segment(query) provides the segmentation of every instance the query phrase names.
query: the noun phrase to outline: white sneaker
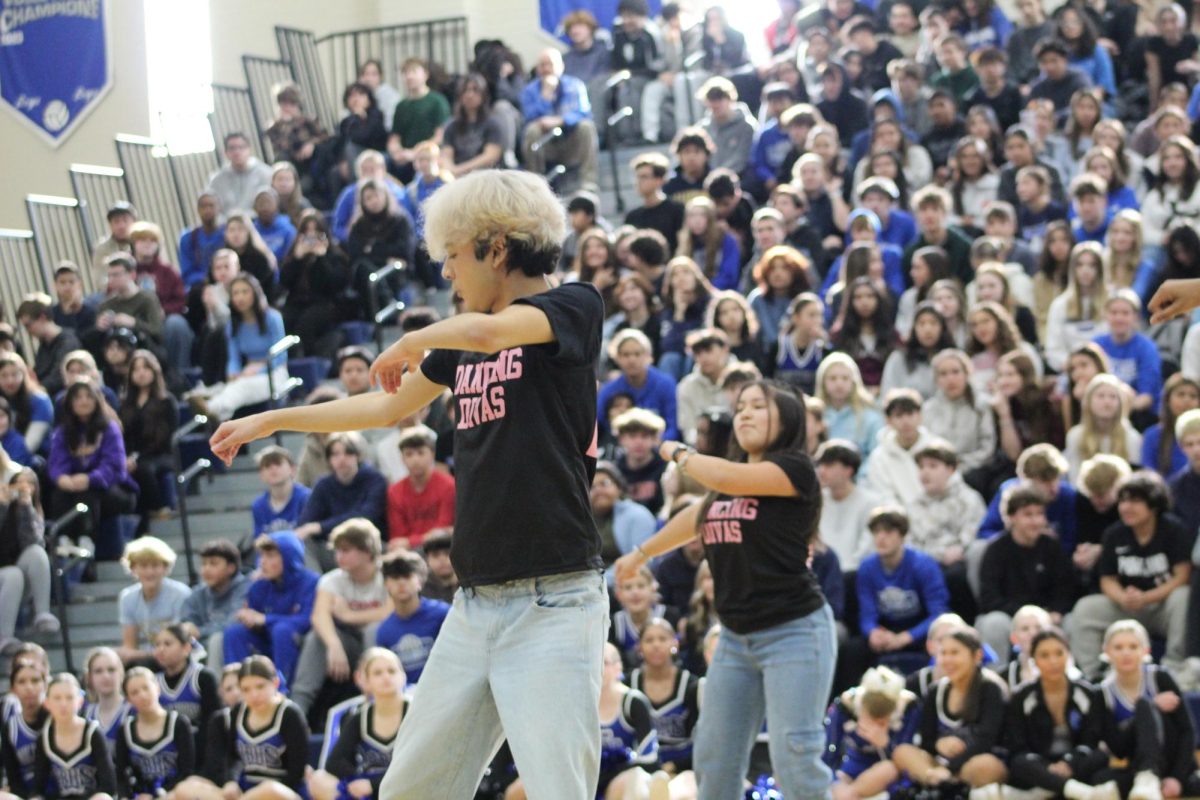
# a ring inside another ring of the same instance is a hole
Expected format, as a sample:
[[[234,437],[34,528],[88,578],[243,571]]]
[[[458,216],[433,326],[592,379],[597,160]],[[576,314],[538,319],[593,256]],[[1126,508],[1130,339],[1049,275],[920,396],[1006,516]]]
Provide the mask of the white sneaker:
[[[652,777],[649,786],[648,800],[670,800],[670,792],[669,788],[670,780],[670,775],[664,771],[659,770]]]
[[[41,634],[53,634],[58,633],[61,629],[61,623],[54,614],[47,612],[36,615],[33,624],[35,631]]]
[[[1090,800],[1120,800],[1120,794],[1118,784],[1114,781],[1108,781],[1106,783],[1092,787],[1092,792]]]
[[[994,783],[985,786],[972,789],[969,794],[969,800],[1004,800],[1003,788],[1001,784]]]
[[[1128,796],[1128,800],[1163,800],[1161,790],[1161,780],[1149,770],[1137,773],[1131,790]]]

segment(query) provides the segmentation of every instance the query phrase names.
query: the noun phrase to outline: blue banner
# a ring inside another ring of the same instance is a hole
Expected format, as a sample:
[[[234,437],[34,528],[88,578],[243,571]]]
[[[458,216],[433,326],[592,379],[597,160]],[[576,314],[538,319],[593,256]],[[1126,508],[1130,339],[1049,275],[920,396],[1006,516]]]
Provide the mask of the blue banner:
[[[591,12],[603,28],[611,30],[617,15],[618,0],[540,0],[540,20],[542,28],[553,36],[563,37],[565,32],[560,29],[562,18],[572,11],[583,10]],[[653,17],[661,11],[662,0],[649,0],[648,4]]]
[[[97,106],[112,84],[112,68],[106,14],[108,0],[0,0],[0,98],[6,108],[41,134],[51,146],[58,147],[89,112]]]

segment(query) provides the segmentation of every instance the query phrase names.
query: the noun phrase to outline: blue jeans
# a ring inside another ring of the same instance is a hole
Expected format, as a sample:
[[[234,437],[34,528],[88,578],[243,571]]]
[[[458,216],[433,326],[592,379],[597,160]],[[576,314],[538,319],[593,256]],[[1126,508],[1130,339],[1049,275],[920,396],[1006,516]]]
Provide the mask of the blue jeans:
[[[601,740],[598,705],[601,685],[603,645],[607,636],[608,598],[602,573],[584,571],[459,590],[434,645],[393,750],[392,760],[377,796],[395,800],[471,800],[487,766],[506,736],[530,800],[593,800],[596,795]]]
[[[697,729],[694,758],[701,800],[728,800],[742,796],[751,750],[765,718],[770,739],[769,750],[775,780],[787,800],[805,800],[828,797],[832,773],[821,760],[824,744],[823,718],[831,688],[836,658],[836,631],[831,608],[827,604],[810,615],[744,636],[722,628],[716,652],[707,674],[703,705]]]

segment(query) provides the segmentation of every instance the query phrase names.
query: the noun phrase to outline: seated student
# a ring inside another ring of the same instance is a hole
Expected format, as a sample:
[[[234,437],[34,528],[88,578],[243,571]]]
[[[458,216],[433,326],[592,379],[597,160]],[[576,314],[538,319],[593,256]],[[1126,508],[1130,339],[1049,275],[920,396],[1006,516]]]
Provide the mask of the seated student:
[[[352,344],[339,350],[337,356],[336,370],[341,387],[347,396],[354,396],[372,391],[372,387],[369,377],[369,369],[373,360],[372,356],[366,348]]]
[[[787,128],[782,122],[781,118],[784,112],[797,102],[793,88],[783,81],[773,81],[763,87],[762,98],[765,115],[764,125],[755,133],[749,167],[744,174],[747,188],[757,201],[765,202],[779,181],[781,170],[792,149],[792,145]]]
[[[168,577],[176,564],[177,555],[163,540],[150,536],[144,536],[127,544],[121,561],[137,582],[121,591],[118,600],[119,621],[122,626],[122,644],[116,650],[126,664],[148,662],[154,647],[155,636],[163,625],[174,623],[181,619],[184,605],[192,591],[186,584]]]
[[[441,531],[452,531],[455,517],[455,481],[451,475],[436,468],[435,461],[436,434],[423,424],[402,430],[398,446],[409,475],[387,489],[388,540],[387,547],[389,551],[405,547],[418,548],[429,533]]]
[[[1041,491],[1046,501],[1045,509],[1048,525],[1067,554],[1074,554],[1077,541],[1077,523],[1074,511],[1077,493],[1067,476],[1069,466],[1059,450],[1050,444],[1040,443],[1031,446],[1022,451],[1016,465],[1016,476],[1001,483],[989,504],[986,516],[980,526],[978,539],[990,539],[1004,531],[1005,527],[1001,512],[1001,501],[1005,492],[1022,482],[1030,484]]]
[[[221,208],[219,199],[216,193],[206,189],[201,191],[196,200],[196,218],[199,223],[196,227],[182,232],[178,245],[180,275],[185,285],[189,289],[196,284],[202,282],[209,273],[213,255],[225,245],[225,226],[220,223]]]
[[[687,337],[687,348],[695,362],[693,370],[681,379],[677,387],[677,424],[684,440],[690,444],[695,443],[697,421],[703,411],[712,407],[720,407],[726,404],[720,385],[720,377],[731,359],[728,338],[723,331],[713,328],[704,328],[689,333]]]
[[[642,504],[628,497],[629,485],[615,462],[599,461],[596,465],[590,493],[590,502],[592,513],[601,537],[601,559],[606,569],[606,576],[611,588],[612,582],[612,566],[620,556],[632,551],[657,531],[658,525],[655,516]]]
[[[1129,392],[1118,378],[1109,374],[1098,374],[1088,382],[1082,402],[1082,421],[1068,431],[1063,453],[1070,467],[1069,473],[1072,479],[1076,478],[1084,461],[1099,453],[1116,455],[1135,465],[1140,461],[1142,437],[1129,422]]]
[[[935,393],[935,378],[932,363],[938,353],[952,347],[954,343],[944,318],[932,302],[925,301],[918,304],[913,310],[910,327],[903,334],[906,338],[904,345],[893,350],[885,362],[879,385],[881,395],[888,396],[893,389],[905,388],[917,391],[926,403]],[[913,263],[920,263],[921,259],[917,258]]]
[[[26,596],[32,598],[34,615],[31,626],[35,632],[45,634],[57,634],[60,630],[60,622],[50,607],[51,583],[50,561],[44,536],[45,520],[40,498],[40,485],[36,474],[30,469],[22,469],[10,478],[0,475],[0,570],[4,570],[6,589],[13,590],[4,609],[6,619],[11,617],[12,625],[8,629],[13,631]],[[16,578],[15,569],[22,579],[9,582],[7,578]]]
[[[1037,677],[1038,667],[1030,656],[1033,637],[1042,630],[1054,627],[1048,611],[1038,606],[1028,605],[1020,608],[1012,616],[1012,622],[1007,644],[1000,652],[1008,660],[1007,667],[1001,668],[998,663],[996,670],[1006,682],[1010,691]],[[1081,675],[1072,663],[1070,675],[1076,677]]]
[[[17,319],[32,338],[37,341],[37,351],[32,365],[34,373],[46,393],[53,396],[64,388],[61,368],[67,354],[80,348],[80,342],[74,330],[60,326],[52,319],[50,297],[39,294],[28,296],[16,310]]]
[[[1086,676],[1098,676],[1102,667],[1100,657],[1104,631],[1115,621],[1127,618],[1135,619],[1168,642],[1162,663],[1169,668],[1184,669],[1189,603],[1188,585],[1192,567],[1189,545],[1194,536],[1168,513],[1171,503],[1169,491],[1157,473],[1142,471],[1126,478],[1118,487],[1118,510],[1122,521],[1105,531],[1098,565],[1101,593],[1080,599],[1067,622],[1079,666]]]
[[[156,796],[171,791],[180,781],[194,773],[196,762],[196,744],[191,727],[183,715],[176,711],[164,707],[160,700],[160,686],[152,672],[144,667],[134,667],[125,674],[124,689],[136,713],[127,718],[115,744],[114,761],[120,797]]]
[[[85,345],[95,354],[101,349],[97,344],[113,331],[122,328],[128,329],[158,346],[163,342],[164,324],[164,312],[157,295],[152,291],[141,289],[136,280],[136,263],[131,255],[119,254],[111,257],[108,264],[107,282],[108,293],[96,309],[96,324],[90,336],[85,336]]]
[[[1102,549],[1101,540],[1105,529],[1120,521],[1117,505],[1117,487],[1132,471],[1128,461],[1115,455],[1097,454],[1083,463],[1075,483],[1077,490],[1075,514],[1079,536],[1075,551],[1071,559],[1085,594],[1099,592],[1098,578],[1094,571]]]
[[[403,723],[409,703],[404,697],[405,679],[400,660],[393,652],[374,646],[364,652],[356,668],[369,700],[364,702],[359,698],[354,708],[348,711],[342,720],[336,740],[323,767],[308,777],[306,785],[313,800],[336,800],[346,794],[356,797],[378,797],[380,784],[389,764],[399,728]]]
[[[1019,230],[1019,237],[1035,252],[1041,249],[1046,238],[1048,227],[1053,222],[1067,220],[1067,208],[1053,197],[1055,173],[1052,168],[1038,162],[1017,168],[1014,173],[1013,194],[1011,201],[1015,205]],[[1010,135],[1008,141],[1021,142],[1023,146],[1032,146],[1021,136]],[[1010,148],[1006,146],[1006,154]]]
[[[88,301],[95,302],[103,298],[108,258],[119,253],[132,254],[132,244],[129,237],[131,228],[138,220],[138,212],[128,201],[118,201],[108,208],[106,215],[108,233],[93,244],[91,249],[92,257],[93,284],[97,289],[97,298],[93,301],[90,297]]]
[[[54,322],[64,328],[70,328],[80,337],[96,325],[96,310],[85,302],[80,267],[69,261],[61,261],[54,270],[54,286],[56,302],[50,310]]]
[[[0,727],[0,742],[8,791],[3,796],[7,799],[12,798],[31,797],[36,795],[34,764],[40,736],[49,714],[45,706],[48,672],[44,665],[29,657],[18,657],[13,658],[10,674],[10,691],[5,695],[6,717]]]
[[[1101,749],[1106,729],[1106,713],[1099,692],[1086,682],[1069,676],[1070,650],[1067,640],[1061,631],[1051,628],[1035,633],[1031,643],[1031,658],[1037,666],[1038,678],[1015,690],[1007,705],[1003,742],[1009,754],[1009,783],[1019,790],[1042,790],[1076,800],[1116,800],[1120,797],[1116,780],[1103,779],[1108,763],[1108,754]]]
[[[96,721],[87,720],[80,715],[83,699],[81,687],[74,675],[64,672],[56,675],[48,681],[45,703],[49,716],[38,742],[35,756],[33,785],[40,788],[36,796],[46,800],[59,800],[63,798],[92,798],[96,800],[110,800],[117,796],[116,777],[107,742]]]
[[[628,486],[629,497],[642,505],[655,515],[661,511],[664,501],[662,481],[667,465],[658,452],[659,446],[664,439],[664,422],[658,415],[641,408],[633,408],[619,415],[612,423],[620,449],[616,464]]]
[[[625,393],[633,397],[635,406],[656,413],[664,422],[664,441],[678,438],[676,419],[676,404],[675,381],[666,373],[651,365],[653,353],[650,341],[643,332],[634,328],[626,328],[615,333],[609,345],[609,356],[619,367],[621,373],[600,387],[597,400],[599,409],[607,408],[609,400],[614,394]],[[602,417],[598,420],[601,430],[607,431],[609,427],[607,420]]]
[[[684,213],[682,204],[668,197],[663,191],[670,165],[665,155],[653,152],[636,155],[631,165],[636,181],[636,190],[642,201],[642,206],[632,209],[626,214],[625,223],[640,229],[652,229],[663,235],[667,242],[669,253],[675,253],[678,232],[683,227]]]
[[[977,469],[993,456],[996,448],[996,434],[994,417],[986,403],[976,398],[971,383],[972,365],[969,356],[959,349],[945,349],[931,359],[938,392],[922,404],[922,419],[931,434],[952,443],[959,457],[959,462],[964,472]]]
[[[29,452],[24,436],[17,429],[14,411],[6,399],[0,396],[0,446],[8,458],[9,466],[4,469],[4,473],[7,477],[11,470],[20,467],[28,467],[36,465],[34,454]]]
[[[201,564],[200,573],[202,584],[192,588],[181,613],[181,621],[194,626],[199,639],[207,654],[207,664],[217,670],[224,665],[224,629],[234,618],[235,613],[244,606],[251,582],[241,571],[241,555],[236,545],[226,539],[211,539],[200,550]]]
[[[124,667],[116,651],[108,647],[97,647],[89,651],[85,660],[84,685],[89,699],[84,707],[83,714],[86,719],[97,721],[105,738],[114,745],[126,718],[133,714],[133,708],[125,699],[122,688]]]
[[[266,490],[253,501],[251,508],[253,522],[252,541],[262,535],[282,530],[293,530],[298,524],[311,494],[311,489],[295,481],[296,467],[291,451],[273,444],[260,450],[255,457],[259,480],[267,486]]]
[[[883,504],[879,496],[868,488],[857,484],[856,477],[861,466],[861,456],[857,447],[853,442],[843,439],[831,439],[821,444],[814,457],[818,478],[822,488],[822,512],[820,516],[820,540],[834,551],[844,572],[856,572],[861,561],[874,551],[871,534],[868,525],[873,510]]]
[[[452,535],[446,532],[437,532],[427,535],[421,548],[428,571],[428,575],[419,593],[423,597],[438,600],[448,604],[452,602],[459,585],[457,576],[450,558]]]
[[[186,291],[177,268],[166,262],[166,245],[161,229],[152,222],[140,221],[133,226],[129,235],[134,246],[133,257],[136,263],[136,280],[138,285],[156,296],[164,314],[162,339],[172,365],[181,370],[191,366],[191,348],[195,338],[182,315],[186,305]]]
[[[705,192],[712,201],[717,219],[739,246],[739,268],[747,261],[753,245],[759,254],[770,247],[783,244],[786,232],[779,217],[773,209],[767,210],[767,215],[776,225],[772,227],[756,229],[755,223],[764,218],[758,215],[761,210],[750,193],[743,192],[738,174],[727,167],[719,167],[712,170],[704,181]],[[720,288],[736,288],[738,282],[735,278],[734,286]]]
[[[677,134],[671,148],[679,163],[674,175],[663,185],[663,191],[669,199],[683,206],[695,197],[704,194],[703,184],[710,170],[710,160],[716,148],[705,128],[696,126],[681,129]]]
[[[364,460],[368,445],[358,432],[330,434],[325,444],[325,458],[331,470],[330,474],[317,481],[294,532],[305,544],[305,560],[309,565],[326,571],[334,566],[333,553],[327,546],[332,529],[347,520],[358,517],[367,519],[377,528],[386,530],[386,506],[387,480]]]
[[[878,796],[902,778],[899,771],[890,758],[898,745],[911,743],[920,722],[921,700],[912,692],[906,689],[903,677],[887,667],[874,667],[862,675],[861,683],[835,698],[826,717],[826,747],[823,759],[836,776],[832,791],[834,800],[854,800]]]
[[[675,626],[661,618],[652,618],[642,630],[638,646],[641,656],[641,666],[633,669],[629,678],[630,688],[643,694],[650,701],[653,724],[658,736],[659,756],[663,769],[675,776],[692,769],[693,732],[700,713],[699,679],[687,670],[679,667],[675,660],[679,648]]]
[[[55,413],[52,401],[46,394],[38,389],[30,376],[27,364],[17,352],[1,352],[0,357],[0,396],[7,400],[14,413],[16,430],[24,437],[30,452],[38,452],[42,449],[54,421]]]
[[[884,400],[886,426],[879,435],[877,444],[866,467],[866,479],[873,490],[889,502],[897,503],[906,508],[912,505],[921,492],[920,478],[914,455],[932,442],[932,437],[922,425],[922,397],[912,389],[895,389]]]
[[[279,691],[280,675],[269,658],[255,654],[243,660],[238,673],[242,700],[230,710],[227,735],[216,752],[206,755],[206,762],[211,759],[214,765],[205,769],[205,776],[188,777],[176,787],[175,796],[200,800],[296,800],[302,796],[296,791],[304,786],[309,748],[309,727],[303,713]]]
[[[319,694],[327,680],[337,684],[347,684],[356,663],[370,640],[373,630],[387,617],[389,609],[387,594],[378,561],[382,548],[380,531],[367,520],[353,517],[335,527],[329,538],[329,545],[336,553],[337,568],[322,575],[317,584],[311,619],[312,629],[305,637],[291,686],[290,697],[306,715],[311,711]]]
[[[546,173],[548,163],[560,163],[564,166],[578,171],[580,185],[594,191],[597,186],[597,135],[586,87],[579,79],[564,74],[561,52],[555,48],[548,48],[540,52],[535,70],[536,78],[527,83],[521,94],[521,106],[525,125],[521,144],[526,168],[538,175]],[[562,129],[562,134],[535,151],[533,145],[555,127]]]
[[[225,664],[244,662],[255,653],[269,653],[272,660],[277,663],[285,681],[294,671],[303,639],[311,627],[312,610],[319,576],[304,566],[304,551],[302,542],[290,530],[257,536],[254,547],[258,555],[258,578],[253,581],[247,593],[246,606],[235,613],[234,620],[225,628],[224,641]]]
[[[1178,419],[1187,411],[1200,407],[1200,382],[1181,373],[1175,373],[1164,382],[1160,412],[1160,421],[1146,429],[1143,435],[1140,463],[1145,468],[1154,469],[1167,479],[1188,465],[1188,460],[1181,448],[1175,430]]]
[[[816,372],[816,397],[825,405],[824,422],[828,438],[842,438],[852,440],[863,455],[864,464],[869,464],[869,458],[875,447],[883,426],[883,417],[875,407],[875,401],[864,385],[856,363],[844,353],[834,352],[821,359]]]
[[[944,249],[951,265],[951,277],[958,278],[963,285],[970,283],[973,278],[970,267],[970,242],[964,235],[948,225],[949,215],[953,208],[953,201],[948,191],[936,186],[927,186],[920,189],[913,195],[912,204],[917,220],[920,234],[904,251],[901,265],[903,274],[910,273],[912,259],[917,250],[929,246],[938,246]]]
[[[950,631],[942,638],[937,658],[944,675],[924,694],[921,721],[919,728],[920,746],[909,744],[898,746],[893,753],[893,763],[914,782],[924,786],[935,786],[955,778],[973,788],[1004,782],[1008,772],[1003,762],[993,754],[1003,735],[1006,690],[1000,678],[982,666],[985,650],[975,631],[965,627]]]
[[[216,673],[193,658],[193,630],[184,624],[169,624],[158,631],[154,639],[156,665],[159,669],[157,681],[160,692],[160,701],[167,710],[177,712],[195,733],[195,742],[199,750],[206,740],[206,726],[212,715],[220,707],[219,682]]]
[[[920,490],[908,507],[910,518],[908,546],[934,557],[939,563],[949,591],[951,608],[968,618],[974,618],[975,600],[967,580],[966,550],[975,539],[978,526],[985,512],[985,506],[977,492],[966,484],[959,473],[957,454],[950,443],[933,439],[912,453],[917,468]]]
[[[1001,500],[1007,531],[988,543],[980,569],[979,614],[976,624],[982,638],[998,655],[999,665],[1007,665],[1010,638],[1017,614],[1024,606],[1037,606],[1048,611],[1052,623],[1059,624],[1070,610],[1075,599],[1077,582],[1072,572],[1071,560],[1048,530],[1046,518],[1046,498],[1040,490],[1030,485],[1017,485],[1004,492]]]
[[[828,345],[824,322],[824,305],[815,293],[804,291],[791,297],[790,301],[785,304],[786,312],[780,320],[777,333],[767,346],[774,354],[772,369],[769,373],[775,378],[798,387],[807,394],[811,394],[816,390],[817,376],[823,366]],[[768,286],[773,276],[786,272],[772,265],[764,269]],[[765,303],[769,302],[769,295],[764,293],[757,298]]]
[[[148,350],[135,350],[131,358],[128,382],[124,393],[125,399],[119,410],[119,418],[124,435],[127,469],[138,485],[139,534],[148,532],[152,517],[163,518],[170,512],[171,498],[162,491],[164,485],[173,482],[175,461],[172,437],[178,425],[178,406],[174,397],[168,392],[162,368],[156,356]]]
[[[263,242],[274,255],[277,262],[282,262],[296,236],[296,228],[288,216],[280,213],[279,197],[275,190],[269,186],[260,190],[255,196],[253,204],[254,216],[252,222]]]
[[[1195,748],[1195,730],[1180,687],[1168,670],[1153,663],[1150,654],[1150,637],[1145,627],[1134,619],[1122,619],[1111,624],[1104,633],[1103,647],[1110,670],[1099,686],[1107,711],[1105,743],[1114,757],[1127,761],[1126,766],[1114,771],[1121,789],[1130,798],[1180,797],[1200,792],[1200,780],[1196,773]]]
[[[1182,519],[1187,530],[1200,530],[1200,410],[1192,410],[1183,414],[1176,423],[1175,428],[1176,437],[1187,459],[1187,464],[1172,475],[1169,482],[1169,486],[1176,505],[1176,514]]]
[[[409,684],[414,685],[418,683],[431,650],[450,609],[448,602],[424,596],[423,591],[430,570],[421,556],[410,551],[400,551],[387,554],[380,564],[386,591],[391,603],[391,612],[379,625],[374,634],[374,645],[393,651],[399,656]],[[426,547],[437,545],[437,537],[426,541]],[[435,548],[429,552],[448,553],[448,549]]]
[[[1049,99],[1054,105],[1056,113],[1064,113],[1070,108],[1070,99],[1079,90],[1088,88],[1088,79],[1084,74],[1069,65],[1067,44],[1060,39],[1047,38],[1038,42],[1034,49],[1034,53],[1040,72],[1040,77],[1031,83],[1029,95],[1031,99]]]
[[[670,608],[659,602],[658,585],[650,568],[644,564],[633,577],[617,583],[615,595],[620,608],[612,616],[612,624],[609,631],[609,641],[619,649],[627,669],[631,669],[641,664],[642,658],[638,645],[643,631],[650,621],[659,618],[666,619],[673,629],[678,621],[678,615],[674,608]]]
[[[1108,185],[1105,179],[1094,173],[1084,173],[1075,177],[1070,186],[1070,193],[1074,215],[1072,230],[1077,242],[1091,241],[1103,244],[1107,233],[1108,226],[1112,219],[1113,213],[1108,207]]]
[[[1130,410],[1135,420],[1143,420],[1147,424],[1138,426],[1144,428],[1154,421],[1155,410],[1159,405],[1162,383],[1162,368],[1161,359],[1154,341],[1138,330],[1142,306],[1138,296],[1130,289],[1114,289],[1104,304],[1108,333],[1092,339],[1108,354],[1112,373],[1136,391]]]
[[[949,595],[936,559],[904,545],[909,528],[909,518],[902,508],[881,505],[872,512],[869,524],[876,552],[860,563],[856,584],[859,606],[860,629],[871,651],[886,661],[911,664],[914,658],[888,658],[903,651],[919,660],[932,621],[948,609]]]

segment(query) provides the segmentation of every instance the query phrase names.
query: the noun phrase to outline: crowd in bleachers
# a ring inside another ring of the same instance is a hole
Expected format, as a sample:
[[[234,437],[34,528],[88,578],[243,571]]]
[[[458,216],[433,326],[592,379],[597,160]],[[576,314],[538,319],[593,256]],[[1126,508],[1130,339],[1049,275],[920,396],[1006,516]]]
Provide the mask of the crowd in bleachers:
[[[458,585],[448,554],[454,526],[454,405],[444,399],[393,429],[307,436],[301,453],[268,446],[255,456],[263,490],[238,536],[202,542],[197,587],[169,578],[178,556],[151,532],[174,504],[172,434],[189,409],[219,421],[263,407],[302,365],[324,385],[308,387],[307,404],[367,391],[375,311],[403,298],[402,328],[417,329],[454,310],[443,279],[420,243],[422,202],[448,182],[478,169],[526,169],[550,176],[570,218],[557,281],[592,282],[607,306],[597,405],[600,456],[590,496],[608,567],[704,492],[658,450],[661,441],[684,440],[704,454],[725,455],[733,431],[731,400],[744,384],[765,375],[805,391],[809,451],[822,484],[823,506],[811,563],[838,622],[840,644],[826,751],[835,796],[1167,798],[1200,791],[1186,692],[1200,687],[1200,399],[1200,315],[1149,326],[1146,302],[1165,279],[1200,277],[1200,152],[1189,136],[1200,119],[1200,13],[1169,3],[1019,1],[1013,20],[991,0],[832,0],[812,7],[786,0],[765,33],[734,30],[720,6],[697,14],[670,2],[654,17],[643,0],[621,0],[611,26],[580,9],[562,20],[563,46],[542,51],[530,71],[503,41],[479,41],[469,73],[454,77],[416,57],[402,62],[397,90],[378,60],[367,61],[342,97],[345,114],[333,132],[310,115],[297,85],[277,87],[271,166],[253,158],[249,131],[224,137],[223,158],[175,251],[130,202],[113,204],[90,264],[61,263],[53,272],[55,296],[29,295],[0,329],[0,654],[13,663],[0,736],[7,789],[18,797],[291,797],[304,784],[313,798],[373,796],[402,715]],[[612,645],[605,655],[603,776],[611,799],[665,767],[675,799],[695,796],[690,744],[703,700],[702,679],[720,629],[700,541],[613,585]],[[15,638],[25,597],[36,632],[57,632],[44,528],[82,502],[90,510],[63,530],[86,557],[124,561],[134,579],[118,601],[122,640],[88,654],[83,680],[50,674],[44,650]],[[600,198],[600,146],[644,148],[628,165],[638,198],[621,221]],[[486,796],[525,796],[503,755],[485,780]],[[308,770],[308,730],[326,730],[319,771]],[[754,63],[746,37],[762,35],[771,57]],[[289,354],[271,349],[288,333],[301,341]],[[26,329],[35,349],[24,353],[12,323]],[[406,267],[377,281],[371,275],[399,260]],[[105,291],[85,296],[82,269]],[[633,113],[609,128],[609,113],[628,106]]]

